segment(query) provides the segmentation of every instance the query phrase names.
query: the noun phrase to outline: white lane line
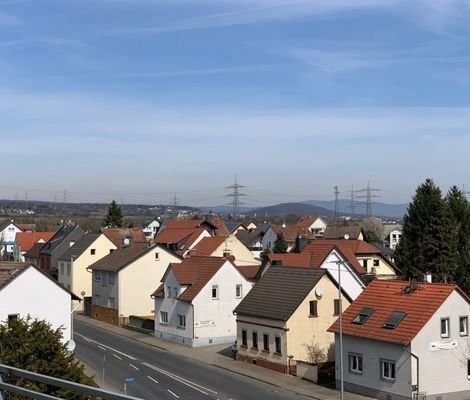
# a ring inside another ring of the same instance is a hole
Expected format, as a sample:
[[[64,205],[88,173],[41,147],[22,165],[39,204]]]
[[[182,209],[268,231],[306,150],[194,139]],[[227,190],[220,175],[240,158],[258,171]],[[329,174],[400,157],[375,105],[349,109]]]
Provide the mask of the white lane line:
[[[104,346],[98,345],[98,349],[99,348],[105,351],[106,351],[106,348],[102,347]]]
[[[158,384],[159,382],[155,379],[149,376],[146,377],[155,383]]]
[[[108,346],[102,343],[98,342],[94,340],[90,340],[90,342],[92,342],[114,352],[134,361],[137,360],[135,357],[129,355],[118,350]],[[79,336],[87,340],[87,338],[81,334],[75,333],[75,335]]]
[[[88,342],[89,342],[93,341],[89,338],[83,335],[79,334],[75,332],[74,331],[74,335],[77,336],[81,337],[83,339]]]
[[[140,369],[132,364],[129,363],[129,366],[133,368],[138,371],[140,371]]]
[[[148,367],[177,381],[197,391],[206,395],[210,392],[214,394],[218,394],[218,393],[212,390],[198,384],[189,380],[162,369],[150,364],[144,362],[143,365]]]
[[[122,360],[122,358],[115,354],[113,354],[114,357],[120,360]]]
[[[176,398],[179,398],[179,396],[177,395],[169,389],[166,390]]]

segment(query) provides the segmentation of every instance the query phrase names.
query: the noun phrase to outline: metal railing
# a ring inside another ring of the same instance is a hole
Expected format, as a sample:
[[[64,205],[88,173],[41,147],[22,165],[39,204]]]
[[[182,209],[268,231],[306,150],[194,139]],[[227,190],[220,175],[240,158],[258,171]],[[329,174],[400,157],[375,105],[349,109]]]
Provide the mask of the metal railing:
[[[4,382],[4,377],[6,374],[17,377],[27,379],[31,381],[38,382],[54,386],[60,388],[71,390],[79,394],[83,394],[93,396],[105,400],[142,400],[135,397],[120,394],[65,380],[48,376],[1,364],[0,365],[0,400],[5,400],[5,394],[10,393],[18,394],[30,399],[49,400],[66,400],[61,398],[38,392],[22,387],[14,385]]]

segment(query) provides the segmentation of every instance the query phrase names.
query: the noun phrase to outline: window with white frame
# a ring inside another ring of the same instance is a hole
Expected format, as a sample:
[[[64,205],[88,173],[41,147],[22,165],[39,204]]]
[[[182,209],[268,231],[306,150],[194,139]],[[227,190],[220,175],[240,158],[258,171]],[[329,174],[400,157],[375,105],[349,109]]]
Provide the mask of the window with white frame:
[[[95,282],[101,282],[101,271],[94,271],[94,278]]]
[[[241,298],[242,296],[242,286],[241,284],[237,284],[236,287],[236,298]]]
[[[281,337],[278,335],[276,335],[275,338],[275,353],[280,354],[282,353],[281,342]]]
[[[460,336],[468,336],[468,316],[461,316],[459,319],[459,330]]]
[[[108,297],[108,308],[110,308],[114,309],[115,307],[115,298],[113,297]]]
[[[470,359],[467,359],[467,377],[470,381]]]
[[[247,346],[247,331],[246,329],[242,329],[242,341],[241,345],[243,346]]]
[[[361,354],[354,353],[350,353],[348,354],[349,364],[349,371],[353,373],[360,374],[364,373],[363,372],[363,358]]]
[[[396,379],[395,374],[395,363],[394,361],[386,360],[380,360],[381,376],[382,379],[389,380],[394,380]]]
[[[96,254],[96,249],[92,248],[91,250],[90,248],[90,254],[91,256],[95,256]]]
[[[168,324],[168,313],[163,311],[161,311],[160,314],[160,324]]]
[[[174,292],[174,297],[177,298],[178,296],[178,288],[176,287],[173,288]]]
[[[219,296],[218,289],[218,285],[214,285],[212,286],[211,295],[212,299],[218,299],[218,294]]]
[[[269,352],[269,334],[265,334],[267,333],[263,334],[263,351]]]
[[[178,314],[178,327],[183,328],[187,327],[186,326],[186,317],[187,316]]]
[[[252,331],[252,348],[257,349],[258,349],[258,335],[257,331]]]
[[[440,336],[444,338],[448,338],[450,335],[449,318],[441,318],[440,325]]]
[[[67,263],[66,270],[67,276],[70,277],[71,273],[71,264],[69,263]]]

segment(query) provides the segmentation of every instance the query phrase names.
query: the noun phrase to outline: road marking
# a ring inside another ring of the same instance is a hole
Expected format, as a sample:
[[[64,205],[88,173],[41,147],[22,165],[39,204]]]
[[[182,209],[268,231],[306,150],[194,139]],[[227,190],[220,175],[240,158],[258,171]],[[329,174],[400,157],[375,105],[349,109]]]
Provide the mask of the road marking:
[[[98,349],[99,348],[105,351],[106,351],[106,348],[102,347],[104,346],[98,345]]]
[[[140,371],[140,369],[132,364],[129,363],[129,366],[133,368],[138,371]]]
[[[114,357],[120,360],[122,360],[122,358],[115,354],[113,354]]]
[[[114,352],[132,360],[138,360],[134,357],[129,355],[118,350],[108,346],[102,343],[98,342],[94,340],[90,340],[90,342],[92,342]],[[86,340],[87,340],[87,338],[81,334],[75,333],[74,334],[83,338]]]
[[[159,382],[153,378],[149,376],[146,377],[155,383],[158,384]]]
[[[174,397],[179,398],[179,396],[177,395],[169,389],[167,389],[168,392],[174,396]]]
[[[189,380],[162,369],[150,364],[144,362],[143,365],[169,377],[195,390],[206,395],[210,392],[214,394],[218,394],[218,393],[212,390],[198,384]]]

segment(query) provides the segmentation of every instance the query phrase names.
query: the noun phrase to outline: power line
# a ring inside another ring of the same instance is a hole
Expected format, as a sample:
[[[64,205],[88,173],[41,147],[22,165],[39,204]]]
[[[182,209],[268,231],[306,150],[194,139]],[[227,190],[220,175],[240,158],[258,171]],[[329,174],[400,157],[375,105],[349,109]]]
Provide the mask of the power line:
[[[234,190],[231,193],[226,196],[228,196],[233,198],[232,204],[233,208],[233,214],[234,218],[240,218],[240,204],[245,204],[239,201],[241,196],[246,196],[246,194],[239,192],[240,187],[241,188],[242,188],[246,187],[242,185],[239,185],[237,181],[237,177],[235,174],[235,182],[234,184],[227,187],[225,188]]]
[[[337,219],[339,214],[339,193],[338,186],[334,186],[335,201],[334,214],[334,218]]]
[[[381,190],[379,189],[370,187],[370,182],[368,181],[367,187],[363,189],[357,190],[356,193],[366,193],[364,194],[358,195],[357,198],[365,198],[366,200],[366,214],[368,218],[372,217],[372,198],[377,198],[381,196],[373,194],[373,192],[378,192]]]
[[[351,214],[353,220],[355,217],[355,196],[354,187],[355,186],[351,185],[351,201],[349,207],[351,210]]]

